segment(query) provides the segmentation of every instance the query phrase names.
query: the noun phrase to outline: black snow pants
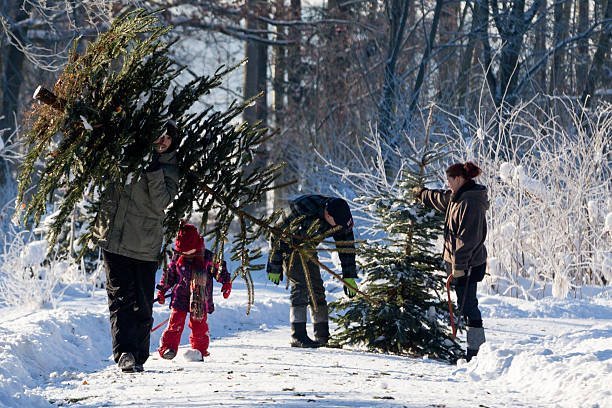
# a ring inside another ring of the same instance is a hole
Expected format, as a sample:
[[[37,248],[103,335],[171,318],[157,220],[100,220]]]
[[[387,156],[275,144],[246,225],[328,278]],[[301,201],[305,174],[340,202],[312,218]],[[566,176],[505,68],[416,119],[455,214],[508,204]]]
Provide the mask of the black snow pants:
[[[460,308],[460,312],[466,317],[468,327],[483,327],[481,313],[478,307],[477,292],[477,283],[483,280],[486,269],[486,264],[485,264],[472,268],[469,279],[466,276],[456,279],[454,283],[458,306]]]
[[[143,364],[149,358],[150,338],[150,332],[153,322],[152,313],[155,284],[155,274],[158,268],[158,261],[142,261],[109,252],[103,251],[104,260],[106,268],[107,286],[106,286],[110,316],[113,356],[116,363],[123,352],[129,352],[133,354],[137,364]]]

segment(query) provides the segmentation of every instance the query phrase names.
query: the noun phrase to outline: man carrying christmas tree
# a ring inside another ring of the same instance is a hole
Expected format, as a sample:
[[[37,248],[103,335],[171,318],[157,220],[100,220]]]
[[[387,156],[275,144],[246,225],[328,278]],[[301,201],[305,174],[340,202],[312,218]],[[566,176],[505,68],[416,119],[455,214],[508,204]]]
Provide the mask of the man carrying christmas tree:
[[[313,259],[299,255],[299,250],[292,253],[295,248],[291,248],[286,238],[273,238],[267,268],[268,279],[278,285],[282,278],[284,267],[291,286],[291,304],[290,315],[292,347],[315,348],[327,344],[329,338],[328,307],[325,296],[325,292],[319,266],[312,260],[317,258],[316,247],[331,233],[338,251],[342,270],[342,276],[345,283],[344,292],[349,297],[355,296],[357,287],[355,280],[357,276],[356,269],[352,213],[348,205],[343,199],[318,195],[304,195],[290,202],[290,214],[286,216],[281,226],[285,230],[291,228],[293,243],[310,249],[309,254]],[[314,330],[314,341],[308,336],[306,328],[308,304],[311,306],[311,314]]]
[[[143,371],[143,364],[149,358],[150,333],[152,322],[152,310],[155,287],[155,278],[163,237],[163,223],[166,208],[178,192],[178,170],[175,150],[178,143],[178,134],[176,125],[172,120],[165,125],[166,131],[155,143],[151,162],[139,179],[124,186],[115,186],[104,193],[101,206],[96,223],[96,230],[103,253],[107,276],[107,289],[114,360],[123,372]]]

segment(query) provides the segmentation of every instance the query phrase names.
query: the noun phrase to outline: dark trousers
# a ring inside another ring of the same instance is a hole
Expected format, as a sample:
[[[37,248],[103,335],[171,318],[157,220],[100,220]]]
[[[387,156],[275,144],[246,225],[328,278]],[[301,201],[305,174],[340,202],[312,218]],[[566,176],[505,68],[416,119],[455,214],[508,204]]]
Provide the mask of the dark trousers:
[[[477,288],[477,284],[475,281],[474,283],[470,283],[466,286],[456,286],[455,290],[457,297],[457,301],[462,315],[467,319],[467,326],[474,327],[482,327],[482,322],[481,313],[478,307],[478,301],[476,296]],[[463,307],[461,306],[464,301]]]
[[[455,290],[457,297],[457,303],[461,313],[467,319],[467,326],[472,327],[483,327],[481,313],[478,307],[477,290],[477,283],[483,279],[486,268],[486,264],[472,268],[469,279],[467,276],[457,279],[455,283]]]
[[[297,254],[291,269],[287,273],[291,285],[290,294],[291,306],[294,307],[306,306],[310,304],[326,305],[325,290],[319,266],[312,262],[306,262],[307,269],[305,272],[300,258]],[[312,294],[310,292],[308,286],[307,279],[311,282]],[[314,300],[310,298],[314,296]]]
[[[123,352],[129,352],[133,354],[137,364],[143,364],[149,358],[150,332],[153,322],[152,313],[155,284],[155,274],[159,264],[155,261],[142,261],[112,253],[103,250],[103,255],[106,269],[108,302],[110,315],[113,355],[116,363]]]

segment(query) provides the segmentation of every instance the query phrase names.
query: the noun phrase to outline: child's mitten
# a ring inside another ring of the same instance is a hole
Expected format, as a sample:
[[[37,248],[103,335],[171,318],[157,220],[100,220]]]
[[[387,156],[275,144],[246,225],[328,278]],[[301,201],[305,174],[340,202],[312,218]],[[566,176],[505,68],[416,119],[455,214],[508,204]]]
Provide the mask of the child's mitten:
[[[221,290],[222,293],[224,298],[227,299],[230,295],[232,287],[232,283],[230,282],[225,282],[227,283],[223,283]]]

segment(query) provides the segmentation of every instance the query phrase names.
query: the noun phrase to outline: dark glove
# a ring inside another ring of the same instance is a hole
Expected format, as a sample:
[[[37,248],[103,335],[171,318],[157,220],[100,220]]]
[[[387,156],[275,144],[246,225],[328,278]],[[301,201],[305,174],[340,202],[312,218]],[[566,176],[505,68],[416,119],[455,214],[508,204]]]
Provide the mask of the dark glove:
[[[145,172],[153,172],[158,170],[162,167],[159,161],[160,157],[159,153],[154,152],[151,161],[147,167]]]
[[[224,298],[227,299],[230,295],[232,288],[232,283],[230,282],[225,282],[227,283],[223,283],[221,290],[222,293]]]
[[[161,290],[160,289],[157,293],[157,299],[158,303],[163,305],[165,302],[165,295],[163,291]]]
[[[344,286],[344,292],[349,298],[353,298],[356,294],[357,285],[355,279],[353,278],[344,278],[345,283]]]

